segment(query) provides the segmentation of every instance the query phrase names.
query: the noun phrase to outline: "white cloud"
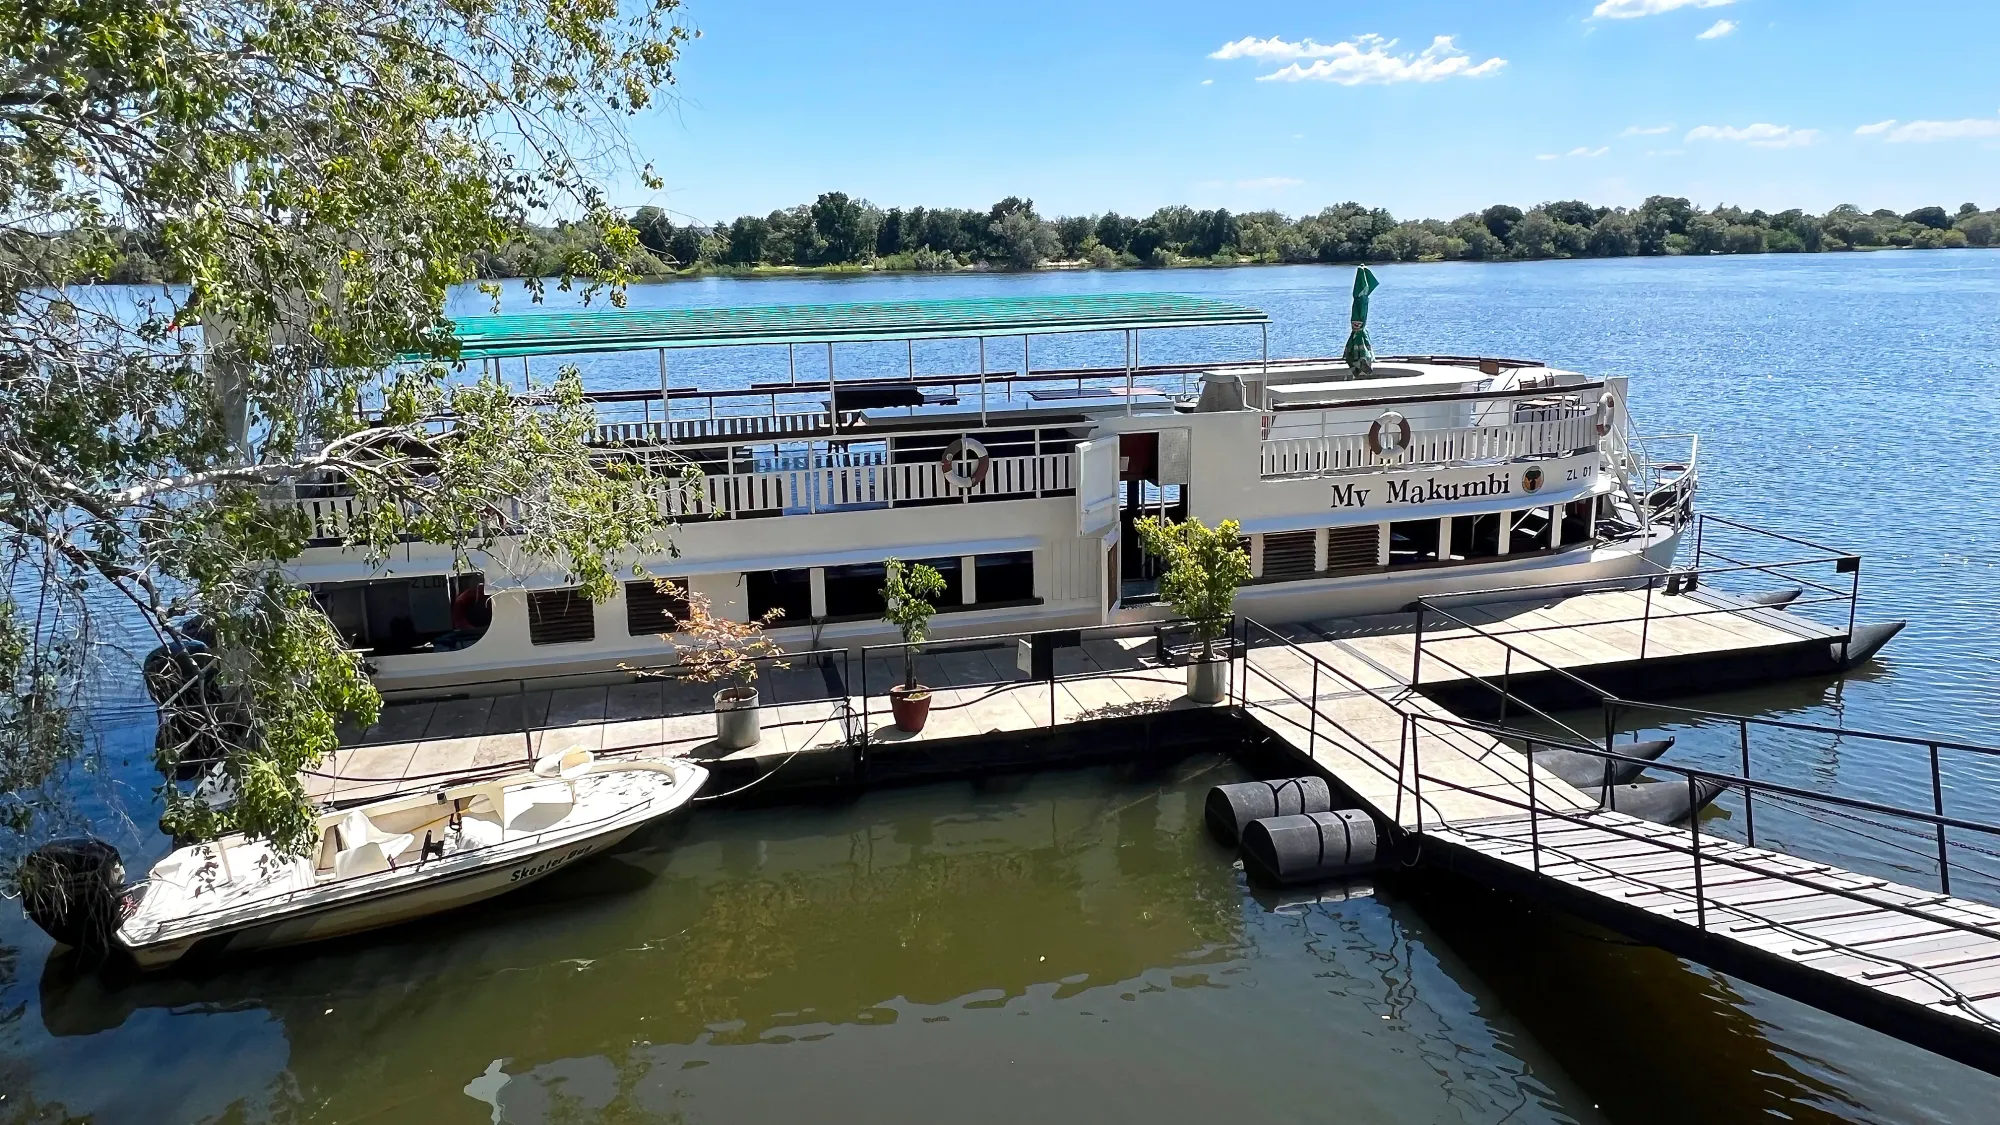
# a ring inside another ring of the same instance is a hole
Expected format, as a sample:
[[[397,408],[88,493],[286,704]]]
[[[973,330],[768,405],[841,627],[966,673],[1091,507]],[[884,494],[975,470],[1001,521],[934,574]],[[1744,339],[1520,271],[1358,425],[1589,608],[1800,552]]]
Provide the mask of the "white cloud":
[[[1274,36],[1266,39],[1248,37],[1226,44],[1208,56],[1212,59],[1228,60],[1247,58],[1263,61],[1285,61],[1303,58],[1318,58],[1338,53],[1338,49],[1349,44],[1324,45],[1308,38],[1293,43]]]
[[[1475,63],[1468,54],[1455,46],[1452,36],[1438,36],[1421,52],[1414,55],[1392,53],[1397,41],[1370,34],[1359,36],[1354,41],[1335,44],[1330,53],[1303,67],[1295,62],[1273,73],[1259,77],[1258,81],[1326,81],[1347,86],[1409,82],[1433,82],[1455,77],[1475,78],[1497,74],[1506,64],[1506,60],[1494,57]]]
[[[1212,85],[1214,80],[1212,79],[1203,79],[1200,84],[1205,86]]]
[[[1638,126],[1629,126],[1617,135],[1625,137],[1661,135],[1672,132],[1675,126],[1671,124],[1644,127]]]
[[[1580,146],[1571,150],[1567,155],[1571,157],[1594,158],[1604,155],[1610,151],[1608,146],[1591,149],[1587,147]]]
[[[1754,147],[1779,149],[1809,146],[1818,140],[1820,133],[1815,129],[1797,129],[1765,123],[1757,123],[1744,127],[1699,125],[1684,136],[1684,142],[1707,140],[1742,142]]]
[[[1593,17],[1601,19],[1626,19],[1653,16],[1686,7],[1712,8],[1730,5],[1735,0],[1601,0],[1593,10]]]
[[[1855,135],[1860,136],[1878,135],[1887,132],[1897,124],[1896,118],[1857,127],[1854,131]]]
[[[1890,143],[1926,143],[1948,140],[2000,138],[2000,117],[1992,118],[1971,118],[1948,121],[1930,120],[1918,120],[1899,125],[1887,131],[1885,140]],[[1876,126],[1864,126],[1863,130],[1876,131]]]
[[[1695,37],[1699,40],[1713,40],[1725,37],[1737,30],[1738,26],[1737,22],[1726,19],[1721,19]]]

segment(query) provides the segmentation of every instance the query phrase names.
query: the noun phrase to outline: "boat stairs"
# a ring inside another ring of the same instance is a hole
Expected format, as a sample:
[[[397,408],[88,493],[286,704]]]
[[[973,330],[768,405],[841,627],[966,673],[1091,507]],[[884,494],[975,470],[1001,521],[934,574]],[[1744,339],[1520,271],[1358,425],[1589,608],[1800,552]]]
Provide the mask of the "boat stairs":
[[[344,804],[520,764],[541,754],[578,747],[611,757],[693,755],[712,770],[712,799],[748,800],[925,778],[1232,745],[1292,772],[1319,772],[1346,806],[1366,809],[1403,864],[1446,868],[1492,888],[1538,901],[1992,1073],[2000,1073],[2000,909],[1950,893],[1953,871],[1968,879],[1979,856],[2000,856],[2000,827],[1947,814],[1941,756],[2000,754],[1991,748],[1677,707],[1660,699],[1805,674],[1831,675],[1869,656],[1888,636],[1853,625],[1860,560],[1824,559],[1849,589],[1822,581],[1819,620],[1714,588],[1733,573],[1724,565],[1582,587],[1516,589],[1424,599],[1402,614],[1271,627],[1240,618],[1215,646],[1230,663],[1227,699],[1207,706],[1187,699],[1184,663],[1194,648],[1170,624],[936,639],[915,656],[918,679],[934,689],[929,722],[916,734],[893,726],[886,689],[902,679],[903,645],[796,653],[763,673],[763,741],[746,751],[717,748],[709,685],[683,683],[666,668],[519,682],[506,692],[396,703],[308,782],[316,796]],[[1808,789],[1753,775],[1752,743],[1790,732],[1817,732],[1890,748],[1928,777],[1929,807],[1913,808]],[[1841,823],[1893,823],[1935,855],[1935,887],[1918,887],[1758,846],[1757,809],[1812,808]],[[1700,800],[1721,788],[1731,807],[1727,822],[1662,825],[1616,811],[1533,761],[1544,748],[1639,764]],[[1733,730],[1742,747],[1738,766],[1724,770],[1627,757],[1614,735],[1639,724]],[[1581,734],[1548,708],[1584,704],[1602,713],[1602,736]],[[1734,575],[1799,573],[1746,565]]]

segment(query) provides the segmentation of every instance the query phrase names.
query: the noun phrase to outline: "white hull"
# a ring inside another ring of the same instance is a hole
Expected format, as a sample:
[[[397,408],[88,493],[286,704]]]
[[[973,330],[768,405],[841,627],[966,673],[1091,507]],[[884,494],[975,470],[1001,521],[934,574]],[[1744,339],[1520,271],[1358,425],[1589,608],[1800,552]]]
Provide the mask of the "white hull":
[[[553,830],[532,841],[501,844],[371,876],[324,883],[268,903],[250,902],[214,913],[212,918],[170,919],[152,929],[152,940],[138,938],[130,922],[117,938],[142,969],[166,968],[199,948],[204,955],[230,955],[319,941],[373,930],[456,909],[528,885],[588,857],[609,850],[640,829],[662,821],[685,809],[707,772],[684,763],[675,768],[687,775],[662,796],[624,815],[600,819],[567,831]]]

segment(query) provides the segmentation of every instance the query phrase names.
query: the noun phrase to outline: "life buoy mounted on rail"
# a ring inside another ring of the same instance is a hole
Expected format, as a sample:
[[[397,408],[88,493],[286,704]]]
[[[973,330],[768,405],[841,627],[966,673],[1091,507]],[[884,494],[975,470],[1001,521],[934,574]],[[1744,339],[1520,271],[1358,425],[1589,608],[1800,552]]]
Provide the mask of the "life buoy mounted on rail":
[[[1614,425],[1618,406],[1617,396],[1609,391],[1605,391],[1600,396],[1598,403],[1598,415],[1595,425],[1596,433],[1601,437],[1609,434]]]
[[[1372,453],[1379,456],[1401,452],[1409,448],[1412,440],[1412,431],[1409,421],[1400,413],[1390,410],[1383,413],[1372,423],[1368,432],[1368,444]]]
[[[991,455],[983,444],[968,437],[958,437],[948,444],[940,461],[941,472],[947,484],[960,489],[976,489],[986,478],[991,468]]]

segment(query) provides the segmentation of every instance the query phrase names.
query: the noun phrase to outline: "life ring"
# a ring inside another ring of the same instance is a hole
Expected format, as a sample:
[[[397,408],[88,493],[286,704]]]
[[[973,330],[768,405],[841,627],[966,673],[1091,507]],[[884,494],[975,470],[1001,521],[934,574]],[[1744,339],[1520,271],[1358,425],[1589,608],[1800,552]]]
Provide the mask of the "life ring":
[[[1611,391],[1604,391],[1598,401],[1598,415],[1595,425],[1596,433],[1601,437],[1609,434],[1613,427],[1618,405],[1616,397]]]
[[[976,488],[985,480],[990,470],[991,456],[982,443],[968,437],[958,437],[946,447],[940,463],[941,472],[947,484],[962,489]]]
[[[1409,448],[1412,440],[1412,431],[1409,421],[1397,411],[1386,411],[1373,422],[1368,432],[1368,444],[1371,452],[1378,456],[1399,452]]]

